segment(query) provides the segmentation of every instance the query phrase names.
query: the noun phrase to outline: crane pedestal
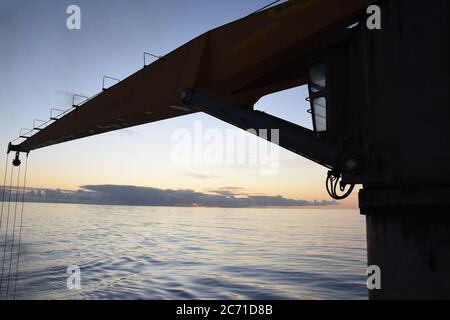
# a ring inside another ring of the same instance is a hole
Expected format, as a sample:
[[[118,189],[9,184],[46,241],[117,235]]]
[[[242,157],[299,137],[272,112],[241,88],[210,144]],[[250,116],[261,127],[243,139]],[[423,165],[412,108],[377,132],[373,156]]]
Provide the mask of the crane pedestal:
[[[381,290],[369,290],[369,299],[450,299],[450,189],[425,189],[416,191],[406,190],[394,190],[364,189],[360,191],[359,198],[361,213],[366,216],[368,266],[379,266],[381,274]]]

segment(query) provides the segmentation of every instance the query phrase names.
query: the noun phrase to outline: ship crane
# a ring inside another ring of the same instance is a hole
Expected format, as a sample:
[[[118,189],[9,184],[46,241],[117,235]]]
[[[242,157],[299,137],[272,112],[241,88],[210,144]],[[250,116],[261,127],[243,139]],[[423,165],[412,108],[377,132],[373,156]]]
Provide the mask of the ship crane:
[[[22,142],[14,141],[8,146],[8,151],[28,153],[39,148],[111,131],[180,116],[201,111],[246,130],[251,129],[280,129],[279,145],[330,169],[331,183],[341,178],[341,174],[347,172],[345,163],[357,159],[323,137],[319,138],[319,130],[310,130],[281,119],[254,110],[255,104],[262,96],[309,83],[308,65],[331,44],[348,33],[346,28],[364,15],[366,6],[374,1],[355,0],[335,1],[307,0],[303,1],[290,1],[253,14],[203,34],[163,57],[145,53],[158,59],[140,70],[109,88],[103,88],[101,93],[78,104],[74,103],[70,110],[52,113],[50,120],[21,135]],[[330,195],[341,200],[336,194],[336,185],[332,185]]]
[[[15,152],[14,165],[20,165],[19,155],[44,147],[120,129],[199,112],[203,112],[242,129],[279,129],[279,145],[329,169],[326,185],[331,197],[341,199],[349,195],[355,185],[364,186],[359,192],[360,212],[366,216],[368,265],[381,272],[382,286],[369,292],[370,298],[394,299],[415,298],[450,299],[450,89],[450,1],[436,0],[427,3],[417,0],[293,0],[271,7],[207,32],[162,57],[155,55],[157,59],[140,70],[96,95],[72,106],[68,111],[52,110],[49,121],[34,126],[8,145],[8,153]],[[255,102],[266,95],[307,84],[313,125],[311,130],[254,109]],[[369,6],[376,6],[381,15],[380,28],[370,29],[366,25]]]

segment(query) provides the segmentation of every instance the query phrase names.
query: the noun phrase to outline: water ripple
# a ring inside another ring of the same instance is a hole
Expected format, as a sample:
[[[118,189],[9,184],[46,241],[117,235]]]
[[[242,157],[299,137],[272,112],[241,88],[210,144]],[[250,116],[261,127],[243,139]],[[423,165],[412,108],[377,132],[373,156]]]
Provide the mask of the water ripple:
[[[259,209],[156,208],[141,207],[26,204],[21,261],[17,285],[17,298],[24,299],[366,299],[365,278],[365,239],[363,218],[353,210]],[[81,271],[81,290],[67,289],[68,265],[78,265]]]

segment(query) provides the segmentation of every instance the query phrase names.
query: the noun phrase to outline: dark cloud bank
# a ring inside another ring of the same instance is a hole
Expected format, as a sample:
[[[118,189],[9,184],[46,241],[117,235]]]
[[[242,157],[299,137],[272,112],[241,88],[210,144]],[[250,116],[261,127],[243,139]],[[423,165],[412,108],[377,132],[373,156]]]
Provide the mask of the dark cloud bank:
[[[143,187],[119,185],[82,185],[80,190],[72,191],[56,189],[41,189],[35,188],[25,190],[25,202],[64,203],[95,204],[108,205],[163,206],[181,207],[185,206],[189,207],[193,206],[216,207],[242,208],[253,207],[286,207],[309,206],[322,206],[335,205],[335,201],[314,201],[296,200],[285,198],[281,196],[253,195],[245,193],[241,188],[231,187],[214,190],[210,190],[206,193],[197,192],[190,190],[166,190],[147,187]],[[10,194],[7,188],[5,199]],[[15,199],[13,190],[12,199]]]

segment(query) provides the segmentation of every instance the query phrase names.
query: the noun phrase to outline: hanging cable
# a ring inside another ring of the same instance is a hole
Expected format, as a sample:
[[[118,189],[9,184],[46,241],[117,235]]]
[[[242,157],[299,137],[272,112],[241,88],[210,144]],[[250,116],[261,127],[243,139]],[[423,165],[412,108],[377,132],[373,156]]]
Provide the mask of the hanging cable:
[[[356,185],[352,184],[348,185],[342,182],[342,174],[331,171],[329,171],[327,175],[326,183],[326,187],[327,191],[330,196],[331,197],[336,200],[342,200],[347,198],[352,192],[355,186]],[[340,195],[338,194],[338,190],[337,188],[339,184],[339,191],[344,194]],[[350,187],[346,190],[347,186],[349,186]]]
[[[10,213],[11,199],[12,192],[13,180],[14,167],[12,167],[11,170],[10,182],[9,187],[9,194],[8,205],[6,223],[5,232],[3,253],[2,266],[0,278],[0,297],[1,297],[3,281],[4,267],[5,260],[6,256],[7,238],[8,234],[9,222]]]
[[[3,212],[5,196],[6,183],[8,167],[9,155],[8,153],[6,156],[5,170],[3,186],[2,193],[2,202],[1,206],[0,223],[0,233],[1,231],[2,224],[3,218]]]
[[[11,244],[10,257],[9,262],[8,275],[6,287],[6,300],[8,297],[10,280],[11,278],[11,272],[13,257],[14,250],[15,235],[17,216],[17,211],[19,191],[19,189],[21,168],[19,165],[17,180],[16,188],[15,201],[14,215],[12,233]]]
[[[26,185],[27,177],[28,158],[28,154],[27,153],[25,164],[24,178],[23,182],[21,210],[19,228],[18,246],[16,267],[14,284],[13,295],[13,300],[15,300],[16,296],[17,283],[18,277],[19,261],[20,257],[21,243],[22,230],[23,222],[24,202]]]
[[[1,233],[3,222],[4,203],[5,202],[6,186],[7,176],[8,168],[9,154],[7,154],[6,157],[5,170],[3,186],[2,193],[1,214],[0,212],[0,235]],[[0,295],[1,293],[1,285],[0,287]],[[5,245],[6,247],[6,244]]]

